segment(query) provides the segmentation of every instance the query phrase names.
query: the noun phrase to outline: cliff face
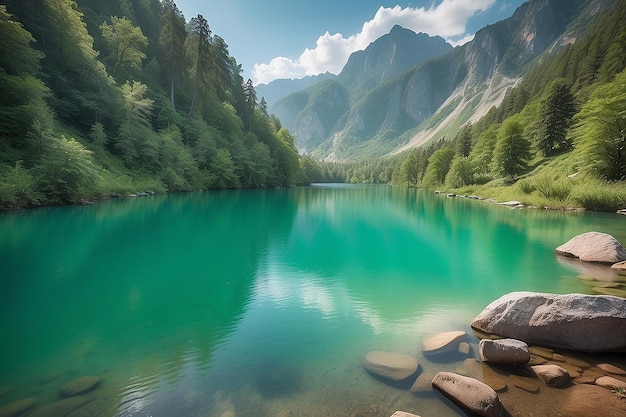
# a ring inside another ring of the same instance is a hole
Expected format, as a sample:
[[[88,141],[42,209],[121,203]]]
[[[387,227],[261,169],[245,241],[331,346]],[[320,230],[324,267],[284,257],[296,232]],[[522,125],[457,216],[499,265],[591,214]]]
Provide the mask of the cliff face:
[[[471,42],[453,49],[440,38],[415,33],[397,26],[389,33],[369,45],[367,49],[353,54],[341,73],[331,82],[324,82],[298,93],[301,101],[289,96],[279,102],[271,109],[295,135],[297,148],[321,158],[340,160],[379,156],[411,146],[416,146],[438,136],[453,135],[466,121],[476,119],[479,111],[483,112],[500,103],[507,88],[515,84],[533,62],[545,53],[559,48],[565,38],[572,39],[572,27],[577,25],[581,31],[580,17],[612,0],[582,0],[573,3],[567,0],[534,0],[519,7],[512,17],[479,30]]]

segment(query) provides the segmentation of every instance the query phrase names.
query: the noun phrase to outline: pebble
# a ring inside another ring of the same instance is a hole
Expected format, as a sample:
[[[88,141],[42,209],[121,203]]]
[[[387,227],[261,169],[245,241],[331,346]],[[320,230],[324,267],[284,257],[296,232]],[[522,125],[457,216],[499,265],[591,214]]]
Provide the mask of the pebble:
[[[597,368],[601,369],[601,370],[612,374],[619,375],[626,375],[626,371],[623,369],[608,363],[602,363],[597,365]]]

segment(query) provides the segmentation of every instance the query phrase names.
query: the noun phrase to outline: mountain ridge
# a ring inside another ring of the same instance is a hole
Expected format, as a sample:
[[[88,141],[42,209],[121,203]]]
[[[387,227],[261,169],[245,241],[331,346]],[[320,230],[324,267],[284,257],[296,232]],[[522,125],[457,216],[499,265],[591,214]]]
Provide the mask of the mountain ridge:
[[[289,96],[277,102],[271,109],[294,135],[298,149],[319,159],[334,161],[355,160],[392,154],[425,143],[430,140],[455,134],[462,125],[485,113],[489,108],[500,104],[508,88],[515,85],[531,65],[545,53],[553,53],[570,42],[574,42],[577,34],[571,27],[581,16],[586,16],[612,2],[601,0],[587,0],[576,2],[575,7],[566,0],[534,0],[523,4],[508,18],[479,30],[473,40],[444,54],[426,60],[370,87],[374,76],[382,76],[381,72],[369,74],[366,66],[361,78],[339,74],[335,80],[348,92],[349,102],[341,104],[347,111],[332,120],[324,120],[318,112],[324,112],[323,102],[310,107],[308,98],[316,90],[316,85],[296,93],[303,100],[299,103]],[[372,43],[366,50],[354,53],[344,68],[349,68],[350,62],[366,61],[365,57],[385,41],[391,32]],[[578,35],[587,25],[579,22]],[[447,121],[442,127],[436,121]]]

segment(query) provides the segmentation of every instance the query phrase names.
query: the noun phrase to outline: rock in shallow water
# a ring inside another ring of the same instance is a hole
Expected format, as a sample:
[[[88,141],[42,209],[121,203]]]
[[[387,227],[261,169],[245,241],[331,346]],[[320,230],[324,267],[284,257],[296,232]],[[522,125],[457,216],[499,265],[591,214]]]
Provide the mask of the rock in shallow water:
[[[0,417],[14,417],[24,413],[31,408],[37,401],[37,399],[31,397],[12,402],[1,407],[0,408]]]
[[[588,232],[574,237],[562,245],[556,248],[556,253],[560,255],[578,258],[582,261],[609,264],[614,264],[626,260],[626,249],[612,236],[606,233],[592,232]]]
[[[487,385],[473,378],[463,376],[449,372],[439,372],[432,381],[432,385],[459,406],[476,414],[488,417],[497,417],[506,416],[507,414],[496,392]]]
[[[425,340],[422,344],[422,349],[425,354],[437,354],[454,351],[457,351],[460,343],[466,336],[466,331],[450,331],[446,332],[440,333]]]
[[[100,381],[100,377],[96,376],[84,376],[73,380],[69,382],[62,387],[61,392],[63,396],[68,397],[80,394],[88,391],[94,388],[98,385]]]
[[[562,295],[530,292],[514,292],[505,295],[488,305],[471,323],[472,327],[483,332],[521,340],[527,343],[575,350],[597,352],[616,350],[617,351],[626,351],[626,299],[612,296],[573,294]]]
[[[369,371],[377,375],[396,381],[401,381],[412,375],[417,371],[418,363],[416,359],[407,355],[389,352],[373,351],[367,354],[363,362],[363,366]]]
[[[542,380],[546,385],[557,388],[561,388],[570,385],[571,380],[568,371],[558,365],[550,364],[545,365],[536,365],[531,367],[532,370],[538,378]]]
[[[528,346],[525,342],[515,339],[502,339],[496,340],[484,339],[479,342],[479,352],[481,359],[486,362],[503,363],[517,363],[519,364],[528,363],[530,359],[530,354]]]

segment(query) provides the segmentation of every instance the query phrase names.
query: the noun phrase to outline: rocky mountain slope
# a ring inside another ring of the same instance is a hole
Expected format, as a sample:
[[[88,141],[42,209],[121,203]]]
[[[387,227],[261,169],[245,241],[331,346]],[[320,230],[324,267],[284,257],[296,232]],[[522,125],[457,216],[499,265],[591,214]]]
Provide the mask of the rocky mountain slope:
[[[270,109],[294,135],[299,150],[327,160],[352,160],[387,155],[437,139],[454,136],[460,127],[467,122],[476,120],[490,108],[500,103],[507,89],[516,84],[530,66],[545,53],[551,53],[576,40],[592,22],[598,10],[614,0],[534,0],[520,6],[511,17],[479,30],[471,42],[453,49],[440,38],[415,33],[399,27],[374,42],[365,50],[353,54],[339,75],[279,100]]]

